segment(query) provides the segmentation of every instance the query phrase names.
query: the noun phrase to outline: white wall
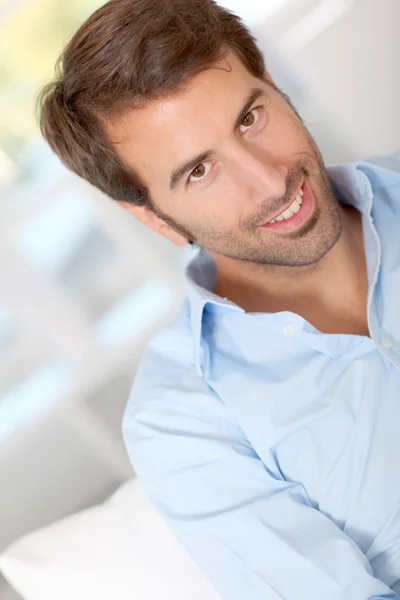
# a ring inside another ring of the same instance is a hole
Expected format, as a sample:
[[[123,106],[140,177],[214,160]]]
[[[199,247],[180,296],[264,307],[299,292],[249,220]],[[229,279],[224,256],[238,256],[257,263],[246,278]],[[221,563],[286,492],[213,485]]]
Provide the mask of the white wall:
[[[358,159],[378,153],[390,153],[400,148],[400,70],[399,66],[400,48],[399,26],[400,20],[400,2],[396,0],[358,0],[339,18],[318,35],[318,26],[314,24],[315,37],[302,47],[296,49],[296,40],[299,36],[299,26],[292,26],[290,16],[293,11],[293,6],[301,4],[301,0],[289,2],[286,9],[266,23],[265,30],[270,37],[277,42],[295,70],[302,78],[309,101],[310,110],[309,117],[312,122],[311,109],[318,107],[326,113],[326,118],[337,127],[344,145],[352,148]],[[328,7],[333,2],[313,2],[314,8],[323,4]],[[313,29],[309,22],[309,29]]]

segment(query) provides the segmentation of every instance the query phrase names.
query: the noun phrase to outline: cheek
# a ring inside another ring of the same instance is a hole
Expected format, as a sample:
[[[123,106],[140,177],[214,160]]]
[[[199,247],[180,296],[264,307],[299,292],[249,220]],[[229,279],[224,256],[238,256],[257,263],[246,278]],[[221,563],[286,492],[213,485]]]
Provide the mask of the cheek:
[[[249,198],[249,193],[241,186],[234,181],[226,177],[223,182],[219,185],[208,195],[207,199],[201,206],[197,213],[197,221],[211,224],[218,230],[235,230],[239,228],[241,220],[254,209]]]
[[[284,162],[289,159],[297,153],[303,150],[308,145],[304,131],[300,123],[292,117],[288,115],[284,115],[281,119],[276,118],[266,132],[263,141],[267,149],[272,152],[278,157],[282,158]]]

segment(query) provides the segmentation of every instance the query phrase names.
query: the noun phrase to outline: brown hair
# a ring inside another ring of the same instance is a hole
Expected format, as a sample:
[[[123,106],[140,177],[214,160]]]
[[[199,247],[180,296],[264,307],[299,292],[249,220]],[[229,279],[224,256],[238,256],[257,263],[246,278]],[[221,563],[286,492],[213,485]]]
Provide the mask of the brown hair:
[[[182,90],[191,78],[202,70],[210,68],[230,50],[236,53],[248,70],[257,78],[264,79],[265,62],[254,38],[239,17],[218,5],[214,0],[111,0],[89,17],[72,38],[56,63],[56,79],[45,86],[39,93],[37,107],[40,112],[40,126],[43,135],[53,150],[68,168],[91,183],[113,199],[152,207],[148,191],[135,173],[122,162],[105,132],[104,124],[128,109],[138,107],[150,100],[163,98]]]

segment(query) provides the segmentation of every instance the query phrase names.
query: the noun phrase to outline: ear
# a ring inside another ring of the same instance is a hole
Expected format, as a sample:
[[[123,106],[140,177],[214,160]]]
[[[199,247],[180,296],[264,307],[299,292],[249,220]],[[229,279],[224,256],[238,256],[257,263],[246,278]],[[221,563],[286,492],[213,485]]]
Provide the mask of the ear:
[[[188,238],[177,232],[161,218],[154,213],[151,209],[146,206],[140,206],[124,201],[119,201],[118,204],[145,225],[149,227],[156,232],[170,240],[174,244],[177,246],[182,246],[188,243]]]

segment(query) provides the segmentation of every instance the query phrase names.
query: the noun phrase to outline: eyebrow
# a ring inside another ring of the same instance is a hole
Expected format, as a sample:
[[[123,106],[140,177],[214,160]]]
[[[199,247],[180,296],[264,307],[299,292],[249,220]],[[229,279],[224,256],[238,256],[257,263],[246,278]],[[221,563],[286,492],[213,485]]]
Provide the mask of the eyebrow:
[[[170,178],[170,189],[173,193],[178,186],[181,180],[187,172],[191,171],[201,163],[206,161],[217,152],[212,149],[202,153],[187,161],[172,172]],[[233,131],[235,132],[241,124],[244,118],[249,112],[255,101],[262,97],[266,97],[268,95],[266,90],[259,88],[253,88],[246,99],[242,108],[234,124]]]

